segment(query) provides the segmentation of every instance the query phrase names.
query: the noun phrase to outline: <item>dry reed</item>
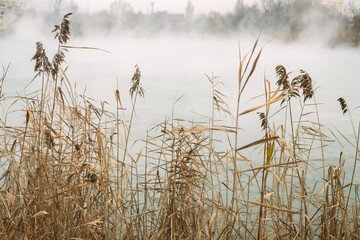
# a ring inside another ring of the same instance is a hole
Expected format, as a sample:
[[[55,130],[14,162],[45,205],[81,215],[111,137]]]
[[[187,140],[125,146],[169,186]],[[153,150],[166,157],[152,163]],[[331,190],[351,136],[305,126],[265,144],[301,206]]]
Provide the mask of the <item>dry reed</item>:
[[[142,150],[135,154],[129,152],[130,131],[138,97],[144,97],[140,69],[136,66],[130,94],[132,104],[130,118],[121,118],[123,109],[119,89],[115,91],[116,109],[115,114],[105,110],[104,102],[97,103],[88,97],[76,94],[63,68],[66,47],[70,34],[69,13],[54,30],[58,44],[58,50],[53,61],[49,61],[41,43],[37,43],[37,50],[34,56],[36,77],[33,81],[41,81],[42,86],[39,92],[16,97],[15,102],[22,102],[23,124],[12,126],[5,121],[1,122],[1,153],[0,232],[1,239],[320,239],[360,239],[359,212],[359,184],[354,182],[354,172],[351,182],[346,182],[344,176],[345,157],[341,151],[338,166],[326,166],[324,153],[326,144],[332,140],[325,135],[326,128],[320,123],[312,80],[306,72],[302,71],[290,81],[295,72],[288,73],[283,65],[276,68],[278,80],[274,91],[269,80],[265,80],[264,103],[241,112],[241,97],[256,68],[261,52],[257,48],[258,40],[248,56],[242,57],[239,69],[236,116],[232,115],[226,102],[226,96],[220,91],[221,83],[214,77],[206,76],[212,86],[212,110],[208,125],[171,117],[148,131]],[[260,109],[264,111],[259,114],[264,135],[257,140],[241,147],[238,141],[241,137],[239,119]],[[308,179],[315,160],[310,158],[311,154],[322,155],[322,174],[320,182]],[[253,161],[245,157],[247,149],[256,147],[263,150],[262,161]],[[359,132],[355,136],[355,170],[358,153]],[[339,100],[344,114],[349,110],[344,100]],[[274,116],[281,116],[282,123],[275,123]],[[235,124],[228,124],[227,118],[235,119]],[[4,68],[4,76],[0,79],[1,86],[7,73]],[[299,112],[294,111],[295,106],[299,107]],[[139,163],[143,163],[144,168],[138,167]],[[3,98],[2,102],[12,100]]]

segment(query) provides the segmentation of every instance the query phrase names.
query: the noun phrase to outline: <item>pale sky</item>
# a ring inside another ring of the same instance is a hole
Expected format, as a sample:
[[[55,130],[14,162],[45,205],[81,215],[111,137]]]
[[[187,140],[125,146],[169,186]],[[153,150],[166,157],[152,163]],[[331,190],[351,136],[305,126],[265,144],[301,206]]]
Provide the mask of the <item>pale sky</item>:
[[[131,4],[136,12],[139,11],[146,13],[149,8],[150,10],[150,3],[154,1],[154,11],[168,11],[173,13],[177,13],[184,12],[185,8],[187,4],[188,0],[129,0],[125,1]],[[213,10],[223,13],[232,11],[233,8],[237,0],[192,0],[193,6],[194,4],[195,14],[203,13],[207,13]],[[103,9],[109,9],[109,4],[115,0],[72,0],[79,5],[81,10],[85,10],[89,9],[90,13],[96,11]],[[250,4],[255,2],[258,0],[244,0],[244,2]]]

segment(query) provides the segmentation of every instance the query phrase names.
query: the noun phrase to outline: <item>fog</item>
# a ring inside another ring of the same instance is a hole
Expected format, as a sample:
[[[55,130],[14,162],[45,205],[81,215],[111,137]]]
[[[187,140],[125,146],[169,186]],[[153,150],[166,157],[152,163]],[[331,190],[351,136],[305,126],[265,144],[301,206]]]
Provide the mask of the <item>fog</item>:
[[[259,35],[259,48],[264,48],[256,70],[246,90],[241,111],[256,106],[260,101],[252,98],[264,94],[264,78],[269,79],[274,85],[276,81],[275,67],[280,64],[290,71],[306,70],[313,79],[322,123],[333,129],[338,127],[347,137],[352,134],[348,118],[342,115],[337,99],[343,96],[353,109],[357,108],[358,96],[354,90],[360,87],[360,66],[358,39],[345,39],[340,33],[346,23],[355,19],[335,16],[317,7],[296,6],[291,8],[276,1],[266,1],[274,5],[238,5],[233,14],[223,15],[212,12],[207,15],[198,15],[182,25],[175,25],[168,19],[161,19],[156,13],[151,17],[133,12],[129,6],[122,5],[116,12],[105,11],[92,13],[80,13],[74,5],[39,14],[32,12],[27,13],[14,23],[14,28],[0,38],[0,63],[4,66],[11,64],[4,85],[4,90],[9,97],[22,91],[35,75],[33,69],[35,63],[30,61],[35,52],[35,43],[41,41],[50,57],[58,49],[51,33],[54,24],[59,24],[64,14],[71,11],[72,31],[69,46],[98,48],[102,50],[70,49],[66,56],[68,68],[67,74],[71,82],[75,84],[80,95],[86,90],[87,95],[97,100],[107,101],[109,110],[115,111],[114,102],[114,91],[118,85],[125,107],[130,107],[128,94],[135,64],[139,66],[142,73],[142,81],[145,92],[145,98],[138,101],[133,139],[145,137],[146,131],[170,115],[177,99],[182,98],[175,105],[175,116],[191,120],[209,121],[201,115],[210,115],[212,97],[211,86],[205,74],[216,76],[224,83],[223,91],[232,110],[235,110],[237,78],[239,63],[239,52],[244,56],[252,47]],[[246,136],[241,143],[247,143],[259,138],[252,133],[261,131],[260,122],[254,113],[239,120]],[[336,158],[340,150],[330,149],[328,153],[331,157]],[[30,92],[38,86],[35,81],[26,91]],[[359,119],[358,110],[353,110],[353,119]]]
[[[53,0],[48,9],[6,5],[0,0],[0,63],[5,76],[0,75],[0,127],[3,131],[0,167],[2,191],[0,204],[5,206],[2,223],[3,235],[33,238],[94,238],[177,239],[190,236],[187,231],[197,238],[237,238],[241,237],[261,239],[265,236],[287,236],[307,238],[330,236],[350,236],[359,231],[352,213],[357,211],[359,178],[356,174],[360,128],[359,96],[360,82],[360,8],[332,9],[309,0],[259,0],[257,4],[246,4],[239,0],[228,13],[213,11],[197,15],[190,1],[182,13],[176,14],[155,9],[145,12],[136,11],[127,1],[113,1],[108,10],[83,11],[72,1]]]

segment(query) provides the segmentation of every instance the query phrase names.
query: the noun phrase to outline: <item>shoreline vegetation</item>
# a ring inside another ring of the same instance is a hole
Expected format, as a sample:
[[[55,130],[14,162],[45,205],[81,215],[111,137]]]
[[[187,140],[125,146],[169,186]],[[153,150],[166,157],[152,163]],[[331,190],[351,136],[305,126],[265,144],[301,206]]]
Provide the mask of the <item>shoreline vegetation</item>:
[[[105,111],[105,102],[96,102],[92,98],[76,93],[64,67],[71,22],[67,13],[60,25],[56,25],[53,32],[59,49],[51,61],[39,41],[33,60],[35,64],[35,78],[31,81],[41,81],[41,89],[30,94],[18,96],[14,99],[5,98],[4,89],[0,88],[2,97],[1,102],[4,111],[4,101],[12,101],[8,110],[21,112],[24,119],[22,124],[13,127],[5,118],[1,119],[0,229],[0,239],[206,239],[360,239],[360,216],[359,183],[354,183],[357,165],[360,127],[356,128],[346,101],[342,98],[338,99],[343,115],[349,115],[354,134],[354,140],[346,139],[354,147],[355,159],[345,159],[343,152],[339,152],[338,166],[328,166],[325,153],[332,131],[322,125],[311,77],[306,71],[290,72],[282,65],[276,67],[277,84],[264,80],[263,104],[243,111],[242,104],[242,95],[252,78],[262,51],[257,40],[249,53],[241,55],[237,82],[238,90],[235,114],[231,112],[226,102],[226,97],[220,90],[221,83],[215,78],[207,76],[212,88],[212,110],[207,124],[174,118],[174,114],[148,131],[144,140],[137,140],[142,147],[138,153],[130,152],[132,126],[137,102],[146,97],[146,89],[142,89],[140,68],[136,65],[129,92],[131,106],[123,106],[120,95],[123,91],[120,87],[114,93],[116,104],[114,112]],[[238,140],[242,137],[240,120],[249,114],[258,114],[263,135],[256,141],[239,147]],[[263,153],[253,159],[246,158],[246,149],[257,148]],[[353,162],[353,172],[344,174],[344,162]],[[314,166],[320,166],[317,170],[318,181],[309,181],[309,174],[314,171]],[[21,109],[10,109],[16,103],[21,103]],[[284,120],[280,123],[273,123],[274,116]],[[0,85],[6,80],[6,68]],[[225,119],[233,119],[230,126]]]

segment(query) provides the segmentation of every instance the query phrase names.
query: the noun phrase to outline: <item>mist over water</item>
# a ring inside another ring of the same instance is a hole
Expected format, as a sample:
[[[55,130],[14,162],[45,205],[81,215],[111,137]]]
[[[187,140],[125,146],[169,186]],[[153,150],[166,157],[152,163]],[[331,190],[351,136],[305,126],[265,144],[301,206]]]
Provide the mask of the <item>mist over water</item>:
[[[110,52],[91,50],[71,49],[66,58],[69,65],[67,73],[69,79],[78,86],[78,92],[82,93],[86,87],[87,95],[95,99],[114,103],[114,92],[118,84],[124,102],[129,106],[127,95],[135,65],[140,66],[146,98],[138,102],[136,125],[140,133],[163,120],[171,114],[173,104],[179,97],[184,96],[176,105],[175,114],[182,118],[208,121],[197,114],[209,116],[211,108],[211,86],[205,74],[217,76],[224,84],[224,93],[228,96],[227,100],[233,111],[235,109],[237,76],[239,61],[239,44],[243,56],[249,51],[256,40],[255,36],[245,35],[222,37],[205,37],[181,35],[168,35],[164,34],[153,38],[147,37],[134,37],[130,35],[116,35],[76,38],[71,41],[72,46],[84,46],[100,48]],[[351,135],[351,130],[348,126],[348,119],[342,116],[337,99],[344,96],[350,106],[357,107],[358,96],[354,90],[360,88],[359,48],[340,47],[332,48],[318,41],[299,41],[288,43],[275,39],[267,43],[269,36],[262,36],[259,45],[264,47],[257,69],[245,92],[242,111],[260,104],[263,99],[249,100],[264,93],[263,81],[265,77],[276,84],[275,67],[281,63],[289,71],[298,71],[302,69],[308,72],[315,84],[317,101],[324,104],[319,106],[322,122],[330,127],[336,126]],[[34,76],[33,69],[34,63],[30,61],[34,53],[36,41],[42,41],[47,49],[53,50],[52,39],[41,36],[17,35],[7,38],[1,39],[0,49],[1,53],[0,61],[3,66],[11,64],[5,84],[5,89],[13,94],[20,91]],[[245,130],[254,129],[261,130],[257,114],[247,115],[241,121]],[[358,117],[358,111],[354,111],[354,118]]]
[[[212,97],[211,86],[206,76],[216,76],[224,84],[223,92],[232,111],[235,112],[236,103],[239,54],[243,57],[251,50],[256,40],[260,34],[259,48],[264,47],[256,70],[249,83],[243,97],[241,111],[263,104],[264,79],[270,80],[273,85],[277,81],[275,70],[276,65],[282,65],[290,72],[297,72],[301,69],[309,73],[316,89],[316,100],[319,104],[320,122],[332,129],[336,128],[348,137],[352,136],[352,130],[349,126],[349,119],[342,115],[337,99],[343,96],[351,108],[357,108],[358,96],[354,91],[360,87],[359,48],[346,44],[334,44],[338,39],[336,33],[341,23],[334,18],[327,17],[316,8],[296,12],[297,19],[286,22],[286,12],[283,5],[267,7],[273,11],[278,11],[284,18],[278,18],[264,12],[261,20],[252,19],[251,13],[256,13],[254,6],[244,6],[237,9],[234,15],[224,16],[211,14],[197,18],[191,29],[172,29],[169,24],[161,24],[156,16],[147,21],[143,20],[143,27],[139,22],[131,29],[125,23],[133,19],[143,19],[142,15],[126,12],[122,18],[115,18],[110,13],[101,12],[90,15],[76,13],[71,17],[73,22],[70,46],[99,48],[103,50],[70,49],[66,56],[68,78],[72,83],[76,83],[78,93],[83,93],[96,100],[106,101],[108,110],[116,111],[114,93],[118,85],[125,108],[131,108],[128,94],[135,65],[139,65],[142,75],[142,83],[145,90],[145,99],[138,101],[132,139],[145,138],[146,130],[170,117],[174,108],[174,116],[184,119],[207,122],[211,112]],[[60,21],[62,16],[59,12],[57,15],[46,15],[24,17],[16,23],[17,28],[10,34],[0,39],[0,63],[4,66],[11,64],[4,86],[8,96],[21,92],[34,76],[33,67],[35,63],[30,61],[35,52],[35,43],[39,41],[43,43],[48,55],[52,56],[58,48],[50,33],[54,24]],[[261,133],[260,121],[257,114],[253,113],[240,118],[241,135],[240,146],[257,140]],[[326,153],[330,159],[336,159],[340,151],[348,149],[350,145],[343,141],[344,149],[336,143],[331,143]],[[40,82],[34,82],[26,89],[27,93],[38,89]],[[353,110],[353,119],[358,119],[360,111]],[[274,118],[270,124],[279,124],[282,120]],[[258,23],[266,28],[252,28]],[[246,10],[250,11],[244,17],[240,16]],[[251,156],[256,156],[259,151],[255,151]],[[233,25],[238,20],[241,24]],[[352,151],[344,154],[353,155]]]
[[[126,1],[114,1],[111,11],[85,13],[73,9],[74,15],[57,6],[49,11],[21,13],[9,29],[0,29],[0,62],[7,77],[0,78],[0,124],[3,134],[0,165],[1,206],[5,205],[0,235],[12,228],[20,236],[36,239],[43,235],[51,239],[85,238],[140,239],[224,238],[228,239],[249,238],[260,239],[272,236],[311,239],[358,235],[359,178],[356,174],[358,155],[356,146],[359,121],[360,57],[360,10],[349,17],[323,8],[309,0],[290,1],[262,0],[263,5],[245,5],[239,0],[232,13],[222,14],[216,12],[195,16],[189,1],[185,14],[152,11],[148,13],[134,12]]]

